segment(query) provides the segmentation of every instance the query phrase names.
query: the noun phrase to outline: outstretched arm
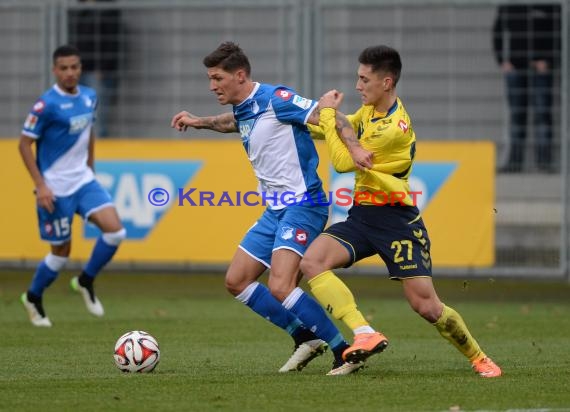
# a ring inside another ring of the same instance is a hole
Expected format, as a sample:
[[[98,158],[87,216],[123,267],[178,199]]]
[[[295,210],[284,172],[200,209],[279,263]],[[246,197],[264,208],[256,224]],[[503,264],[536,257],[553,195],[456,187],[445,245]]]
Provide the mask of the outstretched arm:
[[[237,125],[233,113],[229,112],[215,116],[210,116],[202,117],[196,116],[186,111],[183,111],[173,116],[171,123],[171,127],[172,127],[179,131],[186,131],[190,127],[197,129],[208,129],[223,133],[238,132]]]

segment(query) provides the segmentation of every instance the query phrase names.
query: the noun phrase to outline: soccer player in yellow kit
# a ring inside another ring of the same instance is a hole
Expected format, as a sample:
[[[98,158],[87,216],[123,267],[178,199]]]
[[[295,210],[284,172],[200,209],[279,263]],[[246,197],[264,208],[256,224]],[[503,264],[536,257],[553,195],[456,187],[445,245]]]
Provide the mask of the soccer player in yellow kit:
[[[441,302],[434,288],[431,275],[430,240],[407,181],[412,169],[416,141],[410,118],[396,92],[396,85],[399,79],[402,65],[398,51],[386,46],[372,46],[360,53],[356,88],[362,97],[363,105],[355,114],[346,116],[336,110],[342,101],[343,95],[335,90],[326,93],[319,102],[321,131],[325,137],[332,163],[338,172],[355,172],[354,201],[346,221],[337,223],[329,227],[310,245],[301,262],[301,270],[307,278],[312,292],[322,306],[352,329],[355,335],[354,342],[343,354],[345,360],[352,363],[365,361],[368,357],[385,349],[388,344],[387,337],[372,328],[357,308],[353,294],[331,269],[349,266],[362,259],[378,254],[388,267],[390,278],[402,282],[404,293],[412,309],[435,326],[439,333],[467,357],[476,373],[483,377],[499,377],[502,371],[481,349],[470,333],[461,316],[452,308]],[[362,147],[372,153],[372,167],[364,170],[355,166],[349,150],[338,135],[349,141],[357,137]]]

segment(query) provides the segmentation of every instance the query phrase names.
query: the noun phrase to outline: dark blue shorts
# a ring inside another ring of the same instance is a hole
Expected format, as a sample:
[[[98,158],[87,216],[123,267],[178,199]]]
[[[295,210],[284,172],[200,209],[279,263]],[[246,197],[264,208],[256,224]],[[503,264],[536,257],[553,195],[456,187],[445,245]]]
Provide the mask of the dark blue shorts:
[[[351,262],[347,267],[358,261],[373,255],[378,254],[386,264],[391,278],[396,279],[421,276],[431,276],[430,240],[419,211],[416,206],[365,206],[361,205],[352,207],[349,211],[349,215],[346,221],[337,223],[326,229],[324,233],[336,239],[350,252]]]

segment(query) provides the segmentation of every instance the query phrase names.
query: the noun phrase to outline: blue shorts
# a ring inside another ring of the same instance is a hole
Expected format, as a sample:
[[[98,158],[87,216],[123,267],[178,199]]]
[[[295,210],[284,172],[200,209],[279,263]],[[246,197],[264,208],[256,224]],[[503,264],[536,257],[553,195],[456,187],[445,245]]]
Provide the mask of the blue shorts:
[[[289,206],[279,210],[266,209],[261,217],[249,230],[240,244],[240,248],[267,267],[271,267],[271,257],[274,250],[281,249],[289,249],[303,256],[310,243],[321,233],[325,226],[328,218],[328,206],[316,206],[312,207],[298,206]]]
[[[73,218],[75,214],[81,215],[83,219],[87,219],[92,213],[108,205],[113,205],[112,200],[108,192],[95,180],[93,180],[83,186],[70,196],[60,197],[56,197],[54,204],[54,210],[51,214],[45,209],[38,206],[37,211],[40,235],[42,240],[55,244],[65,243],[71,239],[71,230]]]
[[[349,215],[346,221],[334,224],[325,230],[324,234],[331,236],[341,243],[350,252],[351,262],[347,267],[358,261],[370,256],[378,254],[385,263],[392,279],[422,276],[431,276],[430,240],[419,211],[416,206],[352,206],[349,211]]]

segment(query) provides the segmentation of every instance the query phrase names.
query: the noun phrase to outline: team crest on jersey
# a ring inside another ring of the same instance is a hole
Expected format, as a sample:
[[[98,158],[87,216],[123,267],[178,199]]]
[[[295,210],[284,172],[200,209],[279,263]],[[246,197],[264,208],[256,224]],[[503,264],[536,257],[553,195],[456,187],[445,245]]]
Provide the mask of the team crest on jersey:
[[[83,96],[83,100],[86,106],[89,108],[93,106],[93,100],[87,96]]]
[[[408,126],[407,123],[403,120],[401,120],[398,122],[398,126],[405,134],[408,130]]]
[[[44,226],[45,233],[49,236],[51,236],[52,232],[53,232],[53,228],[51,223],[47,222]]]
[[[296,229],[295,236],[295,242],[300,244],[304,246],[307,244],[308,239],[308,235],[306,231],[301,229]]]
[[[252,100],[251,103],[251,110],[253,114],[257,114],[258,113],[260,109],[258,103],[254,100]]]
[[[38,120],[38,117],[30,113],[27,117],[24,124],[24,128],[30,130],[34,130]]]
[[[285,240],[288,240],[293,238],[294,232],[294,228],[290,227],[283,227],[281,233],[281,238]]]
[[[41,113],[44,109],[45,107],[45,103],[42,101],[44,100],[38,100],[34,105],[33,107],[33,111],[37,113]]]
[[[274,94],[278,97],[286,101],[288,101],[293,95],[293,93],[283,89],[277,89]]]
[[[312,100],[301,97],[302,96],[295,95],[293,99],[292,103],[297,106],[304,110],[305,110],[311,106],[312,102]]]

